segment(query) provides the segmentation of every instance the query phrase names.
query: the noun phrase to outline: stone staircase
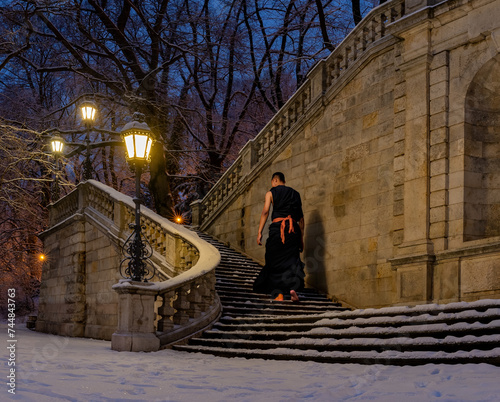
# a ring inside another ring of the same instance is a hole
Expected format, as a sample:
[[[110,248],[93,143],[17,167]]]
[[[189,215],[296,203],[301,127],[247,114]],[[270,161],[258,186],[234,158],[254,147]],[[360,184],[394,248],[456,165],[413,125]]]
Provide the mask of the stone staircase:
[[[177,350],[206,353],[220,356],[341,363],[412,365],[432,363],[487,363],[500,365],[500,300],[484,300],[468,303],[463,302],[440,305],[431,304],[412,307],[394,307],[377,309],[351,310],[342,307],[310,288],[299,294],[300,303],[292,303],[289,299],[281,302],[272,301],[269,295],[252,293],[252,282],[262,266],[203,233],[197,234],[218,248],[222,257],[220,266],[216,270],[216,289],[223,306],[222,316],[212,329],[204,332],[201,337],[193,338],[185,345],[177,344],[172,347]]]

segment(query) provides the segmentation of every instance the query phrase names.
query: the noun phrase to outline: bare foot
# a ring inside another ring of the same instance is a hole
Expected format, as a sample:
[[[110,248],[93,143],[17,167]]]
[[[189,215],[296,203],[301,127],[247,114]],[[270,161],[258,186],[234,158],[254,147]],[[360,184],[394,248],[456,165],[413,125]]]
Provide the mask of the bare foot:
[[[299,298],[295,291],[296,290],[290,290],[291,300],[293,302],[298,302],[299,300]]]

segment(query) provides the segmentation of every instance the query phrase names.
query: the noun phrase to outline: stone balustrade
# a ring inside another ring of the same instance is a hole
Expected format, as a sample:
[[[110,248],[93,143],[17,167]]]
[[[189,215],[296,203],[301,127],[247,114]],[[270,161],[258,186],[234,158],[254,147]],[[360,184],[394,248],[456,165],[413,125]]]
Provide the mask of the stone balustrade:
[[[217,215],[222,212],[234,196],[243,189],[251,178],[255,177],[283,144],[290,140],[293,135],[315,111],[321,103],[323,96],[341,83],[346,73],[368,54],[382,40],[390,33],[390,25],[405,17],[405,0],[394,0],[385,3],[373,9],[351,32],[326,59],[321,61],[309,72],[308,77],[303,84],[254,139],[249,141],[240,152],[239,156],[204,198],[192,204],[193,225],[205,229]]]
[[[113,290],[118,294],[118,328],[112,336],[112,349],[122,351],[151,351],[193,335],[211,324],[219,316],[221,307],[219,299],[215,291],[215,270],[220,260],[220,255],[216,249],[198,237],[195,233],[180,225],[175,224],[159,216],[145,207],[141,207],[141,221],[143,232],[153,249],[152,262],[157,270],[156,282],[142,283],[123,280],[113,286]],[[73,216],[79,216],[92,226],[98,228],[115,244],[115,248],[119,250],[131,232],[128,224],[134,221],[135,205],[131,198],[93,180],[79,184],[76,190],[60,200],[50,208],[50,232],[56,231],[57,227]]]

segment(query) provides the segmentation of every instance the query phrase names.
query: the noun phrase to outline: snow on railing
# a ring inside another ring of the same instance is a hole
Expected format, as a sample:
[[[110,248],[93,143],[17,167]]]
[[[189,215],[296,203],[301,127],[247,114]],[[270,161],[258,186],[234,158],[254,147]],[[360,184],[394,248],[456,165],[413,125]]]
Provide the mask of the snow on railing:
[[[120,342],[111,347],[116,350],[156,350],[151,344],[165,345],[194,334],[213,322],[220,313],[221,305],[215,290],[215,269],[220,261],[220,254],[214,247],[199,238],[197,234],[158,215],[145,207],[141,207],[141,222],[144,234],[153,248],[152,261],[159,272],[159,276],[166,280],[144,284],[123,280],[112,287],[120,296],[120,306],[118,331]],[[109,238],[120,246],[124,243],[130,233],[128,224],[134,220],[135,205],[131,197],[122,194],[107,186],[92,180],[77,185],[75,190],[54,204],[50,211],[50,225],[54,227],[78,213],[86,216],[108,233]],[[145,295],[143,300],[127,304],[128,296]],[[138,336],[142,339],[148,339],[147,343],[133,342]],[[138,302],[143,306],[137,312],[134,306]],[[154,312],[155,302],[160,304],[157,313]],[[151,320],[144,319],[148,314],[154,318]],[[154,324],[155,318],[159,318],[155,329]],[[147,307],[151,311],[142,311]],[[122,342],[125,337],[128,341]]]
[[[320,98],[330,89],[336,85],[353,64],[369,51],[373,46],[387,35],[387,27],[405,16],[405,0],[392,0],[372,9],[368,15],[363,19],[326,59],[317,64],[309,74],[305,82],[277,113],[255,138],[247,143],[234,163],[228,169],[202,200],[197,201],[192,205],[193,213],[193,224],[205,227],[225,206],[225,202],[229,200],[231,194],[235,194],[237,189],[246,185],[245,177],[266,165],[266,160],[273,150],[278,148],[288,138],[296,132],[308,111],[312,109]]]

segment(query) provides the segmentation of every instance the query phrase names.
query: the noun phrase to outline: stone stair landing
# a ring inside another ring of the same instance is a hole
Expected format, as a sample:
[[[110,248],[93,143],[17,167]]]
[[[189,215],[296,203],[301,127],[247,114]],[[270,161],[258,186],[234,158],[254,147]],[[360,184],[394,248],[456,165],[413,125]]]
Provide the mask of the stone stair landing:
[[[331,301],[311,288],[299,293],[300,303],[293,303],[289,300],[278,302],[271,300],[269,295],[253,293],[252,283],[262,266],[203,233],[198,234],[218,248],[222,257],[221,263],[216,272],[217,281],[216,288],[223,306],[222,316],[212,329],[204,332],[201,337],[191,339],[187,345],[174,345],[175,350],[207,353],[220,356],[341,363],[412,365],[432,363],[488,363],[500,365],[500,299],[484,300],[468,303],[463,302],[444,305],[431,304],[412,307],[393,307],[377,309],[349,310]]]

